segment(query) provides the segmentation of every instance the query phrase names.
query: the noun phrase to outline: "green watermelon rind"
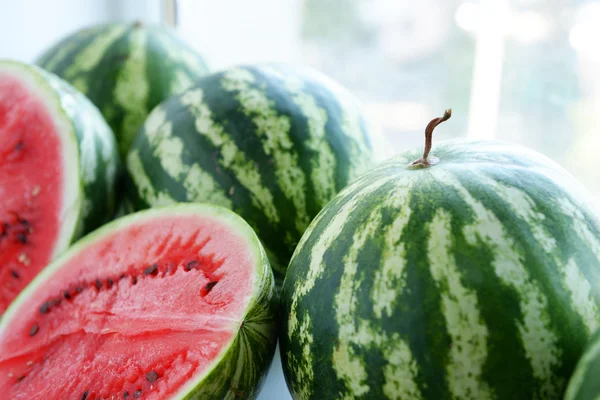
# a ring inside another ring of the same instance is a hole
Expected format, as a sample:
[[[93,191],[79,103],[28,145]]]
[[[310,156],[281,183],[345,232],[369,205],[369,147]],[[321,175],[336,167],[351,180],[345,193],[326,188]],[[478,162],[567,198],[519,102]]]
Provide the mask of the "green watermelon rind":
[[[30,90],[41,99],[56,126],[63,147],[61,151],[65,165],[66,181],[69,186],[64,189],[65,197],[58,241],[55,247],[54,258],[66,249],[71,243],[110,219],[115,212],[115,187],[120,169],[116,143],[113,133],[95,106],[84,96],[67,83],[36,66],[26,64],[13,60],[0,60],[0,69],[25,82]]]
[[[126,162],[128,184],[126,196],[136,210],[179,202],[206,202],[228,207],[246,219],[262,240],[275,273],[276,283],[280,285],[293,250],[310,221],[337,192],[374,164],[370,139],[374,129],[358,99],[335,81],[309,67],[283,63],[235,66],[203,77],[185,91],[166,100],[152,110],[131,146]]]
[[[280,347],[285,380],[294,398],[395,398],[438,399],[463,398],[500,399],[561,398],[574,367],[592,333],[600,326],[600,209],[590,193],[570,174],[548,158],[526,148],[499,141],[479,141],[469,139],[438,142],[431,153],[440,159],[439,164],[419,170],[408,170],[409,163],[422,157],[422,149],[405,152],[375,167],[338,194],[313,220],[297,247],[288,268],[281,295],[282,327],[280,331]]]
[[[256,268],[254,275],[253,290],[244,313],[243,326],[202,374],[189,382],[176,393],[175,399],[233,398],[240,393],[245,393],[244,398],[257,398],[274,355],[277,340],[276,303],[274,280],[267,256],[258,238],[252,229],[240,216],[225,208],[208,204],[194,203],[186,203],[140,211],[112,221],[85,236],[74,244],[40,273],[19,295],[0,318],[0,333],[9,328],[11,320],[17,317],[20,305],[25,302],[29,294],[42,287],[45,281],[67,264],[69,260],[91,245],[104,238],[110,237],[111,233],[127,226],[157,217],[182,215],[206,216],[221,221],[246,240],[252,253],[253,264]],[[240,354],[241,349],[246,352]]]
[[[112,22],[90,26],[67,35],[48,48],[35,59],[35,64],[67,81],[91,100],[99,109],[115,134],[118,143],[120,156],[124,156],[148,113],[161,101],[183,90],[209,71],[209,67],[205,59],[199,54],[171,28],[162,24],[145,24],[138,22]]]

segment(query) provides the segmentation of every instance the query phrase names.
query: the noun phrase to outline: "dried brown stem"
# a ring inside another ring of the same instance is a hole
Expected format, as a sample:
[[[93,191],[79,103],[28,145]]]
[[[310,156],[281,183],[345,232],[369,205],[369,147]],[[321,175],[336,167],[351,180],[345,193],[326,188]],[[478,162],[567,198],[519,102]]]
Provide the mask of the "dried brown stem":
[[[450,109],[446,109],[442,117],[435,118],[429,122],[425,130],[425,146],[424,150],[423,157],[414,161],[409,165],[414,166],[429,166],[430,164],[428,157],[432,147],[432,138],[433,132],[437,125],[451,118],[452,110]]]

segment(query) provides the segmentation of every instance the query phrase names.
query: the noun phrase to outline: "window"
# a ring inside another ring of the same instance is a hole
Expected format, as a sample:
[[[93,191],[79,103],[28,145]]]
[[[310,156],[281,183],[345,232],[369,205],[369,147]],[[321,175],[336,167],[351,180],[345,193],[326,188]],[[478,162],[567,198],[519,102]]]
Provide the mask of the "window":
[[[299,62],[314,66],[340,82],[360,98],[374,121],[382,128],[383,136],[376,145],[380,159],[400,151],[422,145],[424,127],[430,119],[441,114],[445,108],[453,108],[453,118],[436,132],[436,140],[465,136],[506,140],[526,145],[547,155],[568,169],[594,193],[600,196],[599,157],[590,150],[598,147],[600,79],[596,73],[600,58],[593,46],[600,20],[600,2],[572,0],[505,0],[490,2],[447,0],[402,1],[398,0],[257,0],[250,3],[236,0],[178,0],[178,28],[181,34],[206,55],[216,69],[236,64],[275,61]]]

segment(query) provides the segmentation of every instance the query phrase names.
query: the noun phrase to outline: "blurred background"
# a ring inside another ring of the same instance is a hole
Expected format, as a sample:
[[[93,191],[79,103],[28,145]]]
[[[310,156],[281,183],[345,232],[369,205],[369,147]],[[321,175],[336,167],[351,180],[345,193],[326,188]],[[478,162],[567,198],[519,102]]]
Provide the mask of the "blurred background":
[[[138,19],[147,22],[166,22],[176,27],[182,37],[205,56],[213,71],[236,64],[275,61],[297,62],[310,65],[328,74],[356,94],[383,133],[376,143],[379,159],[406,149],[422,145],[424,128],[429,120],[440,115],[447,108],[453,108],[453,118],[436,132],[437,140],[461,136],[502,139],[523,144],[541,152],[563,165],[600,199],[600,134],[600,53],[596,47],[600,32],[600,1],[584,0],[418,0],[114,0],[92,0],[14,1],[0,0],[0,57],[30,62],[59,38],[87,25],[109,21]],[[277,358],[261,399],[286,399],[287,392],[282,379]]]
[[[169,22],[197,49],[206,56],[214,70],[236,64],[272,61],[300,62],[318,68],[343,84],[358,96],[384,133],[376,145],[380,158],[422,144],[423,130],[428,121],[450,106],[454,111],[452,120],[436,133],[438,140],[460,136],[504,139],[528,145],[554,159],[574,174],[596,195],[600,197],[600,159],[594,150],[600,148],[600,67],[600,54],[595,47],[600,34],[600,0],[418,0],[208,0],[54,0],[50,2],[23,0],[16,2],[0,0],[0,57],[31,61],[45,48],[63,36],[89,24],[109,21],[138,19],[148,22]]]

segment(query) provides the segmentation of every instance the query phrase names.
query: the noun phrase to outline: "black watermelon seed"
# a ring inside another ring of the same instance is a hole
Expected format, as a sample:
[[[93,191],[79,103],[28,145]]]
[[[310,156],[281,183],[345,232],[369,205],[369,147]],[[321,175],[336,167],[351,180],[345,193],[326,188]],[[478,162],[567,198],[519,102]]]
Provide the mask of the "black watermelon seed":
[[[50,303],[51,302],[47,301],[46,302],[42,304],[39,310],[41,314],[45,314],[49,312],[50,308]]]
[[[146,374],[146,377],[147,381],[152,383],[156,381],[158,378],[158,373],[155,371],[151,371]]]
[[[189,271],[194,267],[195,267],[200,263],[196,260],[191,260],[193,261],[188,262],[186,266],[186,270]]]
[[[133,397],[135,398],[139,398],[141,396],[142,392],[141,390],[136,390],[138,391],[134,392]]]
[[[123,397],[124,399],[128,398],[129,394],[129,392],[125,391],[123,394]]]
[[[27,235],[23,233],[18,233],[17,235],[17,239],[20,243],[25,244],[27,243]]]
[[[68,291],[64,291],[63,293],[63,297],[68,300],[72,297],[71,296]]]
[[[134,276],[132,280],[132,284],[134,285],[137,284],[137,277]]]
[[[102,287],[102,282],[98,279],[95,280],[95,285],[98,290],[100,290]]]
[[[215,281],[213,281],[206,284],[205,289],[207,293],[211,291],[211,289],[219,282]]]
[[[114,283],[112,279],[108,278],[107,281],[107,287],[110,288],[112,287]]]
[[[29,336],[33,336],[37,334],[39,332],[39,328],[38,324],[33,324],[29,332]]]
[[[82,396],[81,399],[82,400],[86,400],[88,396],[88,391],[85,391]]]
[[[20,277],[19,273],[17,271],[13,270],[11,270],[11,274],[14,278],[19,279]]]
[[[155,275],[158,270],[158,265],[156,264],[154,264],[144,270],[144,275]]]
[[[21,376],[18,378],[17,379],[18,382],[23,381],[21,380],[25,379],[25,378],[24,374],[23,376]]]

